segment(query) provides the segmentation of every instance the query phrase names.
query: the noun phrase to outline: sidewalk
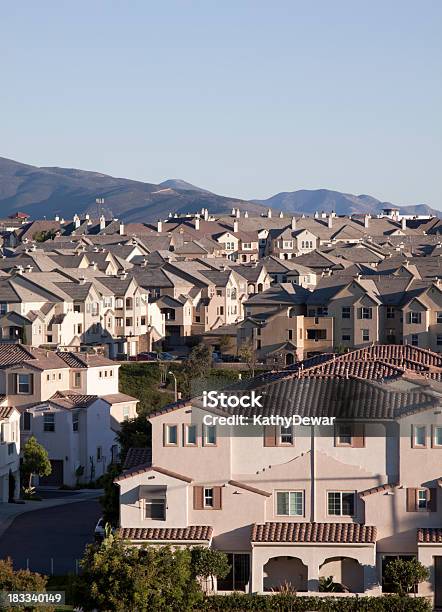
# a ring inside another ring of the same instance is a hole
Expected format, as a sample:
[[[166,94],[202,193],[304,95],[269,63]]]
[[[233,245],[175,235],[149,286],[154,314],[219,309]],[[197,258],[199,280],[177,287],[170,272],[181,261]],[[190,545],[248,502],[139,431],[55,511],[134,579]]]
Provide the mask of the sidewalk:
[[[30,501],[26,500],[24,504],[4,503],[0,503],[0,538],[17,516],[26,513],[47,508],[52,508],[57,506],[95,499],[98,499],[103,493],[102,489],[82,489],[70,492],[63,491],[63,496],[58,498],[43,499],[42,501]]]

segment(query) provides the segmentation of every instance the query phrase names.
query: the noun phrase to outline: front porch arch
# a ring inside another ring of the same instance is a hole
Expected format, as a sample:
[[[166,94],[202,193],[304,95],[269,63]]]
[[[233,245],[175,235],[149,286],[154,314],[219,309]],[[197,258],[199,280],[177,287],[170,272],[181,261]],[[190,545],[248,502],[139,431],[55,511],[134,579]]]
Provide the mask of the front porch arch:
[[[364,569],[357,559],[343,556],[339,556],[335,557],[329,557],[319,566],[319,578],[331,576],[333,577],[333,581],[341,584],[353,593],[360,593],[364,592]]]
[[[308,568],[300,558],[292,556],[276,556],[270,558],[263,567],[263,591],[280,590],[283,585],[287,584],[297,591],[307,591],[308,585]]]

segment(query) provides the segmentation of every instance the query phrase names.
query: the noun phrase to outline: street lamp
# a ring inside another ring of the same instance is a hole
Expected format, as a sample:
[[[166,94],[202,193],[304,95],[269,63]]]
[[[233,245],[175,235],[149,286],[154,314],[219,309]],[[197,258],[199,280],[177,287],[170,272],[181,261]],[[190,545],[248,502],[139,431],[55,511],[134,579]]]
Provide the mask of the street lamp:
[[[174,394],[175,402],[179,401],[178,400],[177,381],[177,379],[175,375],[172,371],[168,371],[168,374],[172,376],[174,380]]]

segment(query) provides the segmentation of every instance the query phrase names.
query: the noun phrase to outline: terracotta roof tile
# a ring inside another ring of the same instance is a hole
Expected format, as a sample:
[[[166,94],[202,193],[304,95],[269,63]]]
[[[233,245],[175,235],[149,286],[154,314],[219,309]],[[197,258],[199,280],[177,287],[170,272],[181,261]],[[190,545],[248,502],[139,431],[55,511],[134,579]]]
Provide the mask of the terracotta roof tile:
[[[353,523],[300,523],[278,522],[269,522],[262,524],[254,524],[252,530],[251,542],[279,542],[283,543],[292,542],[315,543],[339,543],[343,544],[364,543],[364,544],[376,542],[376,527]]]
[[[417,541],[420,543],[427,543],[442,544],[442,528],[434,527],[436,528],[419,528],[417,531]]]
[[[375,487],[370,488],[363,491],[359,492],[359,497],[363,498],[376,493],[381,492],[386,492],[392,490],[400,485],[396,483],[394,484],[386,484]]]
[[[193,479],[189,477],[169,470],[158,466],[145,465],[143,466],[137,466],[124,472],[116,478],[115,477],[114,482],[118,482],[137,475],[147,472],[151,471],[155,471],[170,477],[187,482],[192,482]]]
[[[213,529],[211,526],[191,526],[179,528],[120,528],[119,533],[124,539],[150,541],[210,541]]]
[[[7,419],[11,415],[15,408],[11,406],[0,406],[0,419]]]

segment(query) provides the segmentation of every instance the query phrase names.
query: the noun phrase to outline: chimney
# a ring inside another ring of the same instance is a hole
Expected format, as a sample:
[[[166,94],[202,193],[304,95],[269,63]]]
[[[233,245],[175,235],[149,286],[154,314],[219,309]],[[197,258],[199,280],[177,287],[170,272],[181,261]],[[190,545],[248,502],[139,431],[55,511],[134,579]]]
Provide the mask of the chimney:
[[[99,219],[100,227],[100,231],[105,229],[106,225],[106,221],[104,215],[101,215]]]
[[[267,212],[267,216],[268,218],[272,218],[272,210],[269,208]]]
[[[55,221],[58,222],[60,221],[60,218],[58,214],[56,214],[54,218]]]
[[[19,265],[17,265],[16,267],[15,265],[15,270],[16,274],[21,275],[23,274],[24,270],[23,266]]]
[[[203,217],[204,215],[204,220],[206,220],[206,222],[209,218],[209,212],[207,208],[205,208],[204,210]]]
[[[369,221],[370,217],[367,213],[365,216],[364,214],[364,226],[367,230],[369,226]]]
[[[407,226],[406,219],[405,217],[402,217],[401,222],[401,228],[404,232],[405,231],[407,230]]]
[[[159,220],[157,222],[157,231],[158,233],[162,233],[162,222],[163,221]]]
[[[236,210],[236,218],[240,218],[241,214],[241,212],[239,208],[237,209]]]
[[[236,215],[236,209],[234,208],[232,208],[231,215],[234,216]]]
[[[333,218],[331,214],[328,217],[328,228],[331,229],[333,225]]]
[[[279,216],[279,218],[283,218],[284,216],[283,211],[280,211]]]
[[[97,270],[98,268],[97,263],[94,261],[91,262],[89,267],[94,270]]]
[[[199,217],[196,217],[194,221],[195,230],[199,231],[200,227],[200,221]]]
[[[120,235],[124,235],[125,233],[125,228],[124,223],[120,221],[119,228],[119,233]]]
[[[233,232],[236,233],[237,233],[239,228],[239,224],[237,219],[235,219],[233,223]]]
[[[314,216],[315,219],[318,219],[319,218],[319,214],[318,211],[315,211]]]
[[[296,230],[296,217],[292,217],[291,222],[291,228],[292,230]]]
[[[121,270],[123,271],[119,272],[118,277],[123,280],[125,280],[127,277],[127,272],[125,270]]]
[[[77,228],[80,226],[80,219],[78,215],[76,213],[73,218],[73,221],[76,229]]]
[[[86,280],[84,276],[80,276],[79,279],[79,284],[83,285],[83,283],[84,285]]]
[[[28,264],[25,269],[26,274],[27,273],[31,273],[33,269],[33,266],[32,266]]]
[[[247,209],[244,214],[244,218],[248,218],[249,216]]]
[[[85,213],[85,220],[89,221],[90,217],[91,216],[87,213],[86,215]]]

